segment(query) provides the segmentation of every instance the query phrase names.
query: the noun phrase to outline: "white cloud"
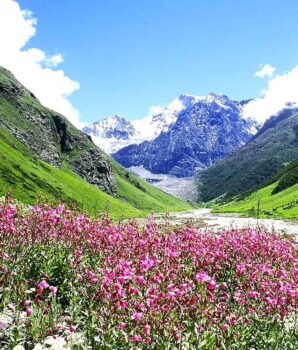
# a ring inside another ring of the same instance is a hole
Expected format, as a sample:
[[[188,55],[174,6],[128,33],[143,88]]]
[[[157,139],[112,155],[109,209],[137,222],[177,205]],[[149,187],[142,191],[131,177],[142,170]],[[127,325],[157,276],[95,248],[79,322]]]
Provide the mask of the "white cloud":
[[[36,33],[37,20],[29,10],[22,10],[17,2],[13,0],[0,0],[0,64],[11,71],[21,83],[34,93],[37,98],[46,106],[66,116],[72,123],[78,127],[83,126],[79,119],[79,112],[71,103],[68,98],[73,92],[79,89],[79,83],[66,76],[63,70],[55,68],[63,61],[63,57],[60,53],[53,55],[48,55],[42,50],[38,48],[32,48],[28,49],[24,47]]]
[[[55,67],[62,63],[63,61],[63,57],[60,53],[55,55],[54,55],[48,58],[47,61],[47,65],[51,67]]]
[[[263,122],[271,116],[276,114],[284,108],[289,106],[294,107],[298,107],[298,65],[291,70],[282,75],[277,75],[268,81],[267,88],[261,92],[261,96],[258,98],[248,103],[244,108],[244,117],[251,117],[261,122]]]
[[[254,77],[263,78],[265,77],[272,78],[274,73],[276,70],[277,69],[269,64],[265,64],[263,65],[262,65],[260,70],[256,72],[255,71]]]

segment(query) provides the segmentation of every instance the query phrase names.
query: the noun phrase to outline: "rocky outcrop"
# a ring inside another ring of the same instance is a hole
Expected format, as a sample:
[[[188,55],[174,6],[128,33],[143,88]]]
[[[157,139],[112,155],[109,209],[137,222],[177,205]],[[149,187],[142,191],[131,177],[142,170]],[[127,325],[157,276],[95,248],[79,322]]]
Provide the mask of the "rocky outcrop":
[[[92,141],[90,137],[77,129],[69,123],[67,119],[51,110],[42,106],[32,93],[31,93],[15,79],[11,73],[0,67],[0,98],[2,108],[7,108],[6,113],[0,113],[0,126],[6,129],[16,137],[40,159],[58,168],[64,164],[88,182],[111,194],[116,193],[116,182],[112,168],[106,156]]]

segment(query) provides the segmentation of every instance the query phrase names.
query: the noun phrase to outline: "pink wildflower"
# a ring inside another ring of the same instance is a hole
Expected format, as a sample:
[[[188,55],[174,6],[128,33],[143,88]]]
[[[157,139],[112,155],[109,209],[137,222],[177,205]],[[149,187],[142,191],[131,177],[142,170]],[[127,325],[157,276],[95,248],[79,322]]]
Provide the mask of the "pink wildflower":
[[[124,297],[125,295],[124,291],[123,290],[121,285],[119,284],[115,284],[114,289],[115,287],[115,290],[120,297]]]
[[[217,287],[217,285],[215,281],[211,279],[211,280],[207,282],[207,287],[209,290],[214,291]]]
[[[109,285],[111,280],[110,279],[108,276],[104,276],[103,280],[103,284],[104,286],[108,286]]]
[[[140,321],[142,317],[143,313],[141,312],[135,312],[137,311],[133,312],[132,318],[137,321]]]
[[[260,297],[260,293],[259,293],[255,291],[249,291],[247,295],[249,299],[250,298],[259,298]]]
[[[144,329],[144,333],[147,335],[149,335],[151,330],[151,326],[149,324],[145,324],[143,328]]]
[[[233,326],[234,324],[235,326],[237,319],[235,315],[231,315],[230,318],[230,322]]]
[[[145,281],[143,276],[136,276],[136,279],[137,283],[142,284],[140,285],[145,285]]]
[[[142,337],[138,334],[135,335],[131,337],[130,338],[131,341],[140,342],[142,341]]]
[[[236,266],[236,274],[239,276],[243,275],[245,270],[245,266],[244,264],[240,264]]]
[[[124,330],[126,326],[127,325],[123,322],[120,322],[119,327],[119,329]]]
[[[209,282],[211,281],[211,277],[204,271],[202,271],[196,274],[196,278],[199,283],[205,282]]]
[[[38,285],[39,289],[42,291],[50,286],[49,285],[45,280],[42,280]]]
[[[57,291],[57,287],[51,286],[50,285],[49,289],[51,293],[51,294],[55,294]]]
[[[229,329],[229,325],[228,324],[224,324],[222,327],[222,329],[224,332],[228,330]]]

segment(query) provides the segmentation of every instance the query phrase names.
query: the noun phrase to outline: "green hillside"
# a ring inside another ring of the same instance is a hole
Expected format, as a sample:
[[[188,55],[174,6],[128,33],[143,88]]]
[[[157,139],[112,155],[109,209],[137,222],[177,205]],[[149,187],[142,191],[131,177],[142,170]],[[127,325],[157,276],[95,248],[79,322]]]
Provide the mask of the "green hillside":
[[[61,200],[67,202],[70,206],[73,202],[77,203],[80,209],[84,209],[93,214],[108,209],[113,217],[127,216],[138,216],[142,214],[139,210],[128,204],[124,203],[119,200],[100,190],[85,181],[64,166],[60,170],[38,159],[29,153],[27,149],[17,140],[2,129],[0,129],[0,196],[6,194],[9,188],[11,188],[13,197],[24,203],[35,204],[41,193],[43,198],[47,198],[51,201]]]
[[[298,183],[298,160],[289,164],[276,176],[275,176],[273,180],[278,180],[278,184],[277,185],[273,190],[273,194],[278,193]]]
[[[215,206],[214,212],[232,212],[243,213],[249,216],[254,216],[258,215],[258,203],[259,205],[259,211],[260,217],[294,218],[298,219],[298,160],[290,164],[272,179],[272,183],[259,190],[252,193],[243,199],[239,200],[233,200],[226,204]]]
[[[258,201],[260,200],[260,217],[292,218],[298,219],[298,184],[295,185],[275,194],[271,194],[277,184],[278,183],[274,183],[253,193],[246,198],[238,201],[235,200],[223,205],[215,206],[214,212],[229,213],[227,212],[242,213],[248,216],[257,216]]]
[[[34,204],[40,195],[51,200],[63,200],[69,204],[76,203],[79,208],[86,210],[93,215],[107,209],[114,218],[143,216],[153,212],[186,210],[190,208],[189,204],[165,193],[144,182],[124,169],[96,147],[89,137],[74,127],[62,116],[46,108],[7,71],[0,67],[0,196],[5,195],[10,187],[13,192],[13,197],[25,203]]]

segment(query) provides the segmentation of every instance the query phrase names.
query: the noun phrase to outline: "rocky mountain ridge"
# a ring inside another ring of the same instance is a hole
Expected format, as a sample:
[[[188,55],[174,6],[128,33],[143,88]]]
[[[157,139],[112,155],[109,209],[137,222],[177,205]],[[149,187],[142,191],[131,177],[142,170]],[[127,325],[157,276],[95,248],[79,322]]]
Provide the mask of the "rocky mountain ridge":
[[[176,121],[171,125],[167,131],[161,132],[159,136],[153,140],[144,142],[138,145],[131,145],[124,148],[113,154],[114,159],[124,166],[128,168],[132,166],[142,166],[153,173],[160,174],[169,174],[180,177],[186,177],[193,176],[200,170],[210,166],[216,161],[224,157],[247,142],[258,130],[259,126],[257,122],[251,119],[246,119],[242,117],[242,112],[245,101],[233,101],[226,96],[210,93],[204,98],[198,99],[188,105],[178,113]]]
[[[83,128],[83,131],[92,137],[93,141],[106,152],[110,154],[115,152],[124,147],[133,144],[139,144],[147,140],[152,140],[159,136],[161,132],[166,132],[172,124],[176,122],[179,112],[189,107],[198,101],[201,97],[183,94],[172,101],[169,105],[163,108],[156,114],[139,119],[130,121],[123,117],[118,115],[111,116],[93,123]]]

